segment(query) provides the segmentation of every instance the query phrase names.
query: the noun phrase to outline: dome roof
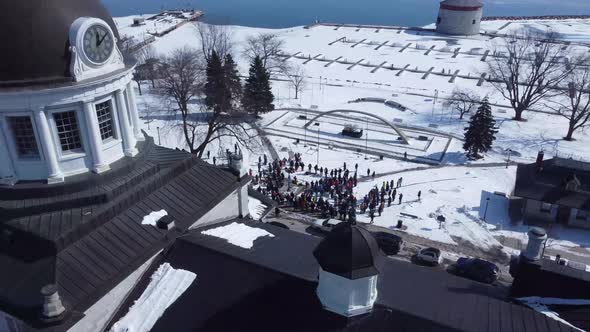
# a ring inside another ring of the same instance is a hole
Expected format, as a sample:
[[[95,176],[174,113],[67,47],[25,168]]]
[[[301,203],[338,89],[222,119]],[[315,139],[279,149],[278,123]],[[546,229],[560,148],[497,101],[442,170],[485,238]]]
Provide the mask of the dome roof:
[[[483,7],[483,1],[479,0],[445,0],[441,2],[441,5],[457,7],[465,7],[469,8],[478,7]]]
[[[323,270],[340,276],[349,279],[357,279],[379,274],[378,267],[381,262],[383,255],[379,248],[375,239],[368,230],[358,225],[352,225],[347,222],[342,222],[333,228],[333,230],[318,245],[313,253],[319,264]]]
[[[78,18],[86,16],[100,18],[108,23],[118,39],[118,32],[110,14],[98,0],[50,0],[46,1],[32,0],[20,0],[16,1],[0,1],[0,39],[3,45],[0,54],[0,86],[29,85],[29,84],[65,81],[70,81],[69,68],[69,32],[71,24]]]

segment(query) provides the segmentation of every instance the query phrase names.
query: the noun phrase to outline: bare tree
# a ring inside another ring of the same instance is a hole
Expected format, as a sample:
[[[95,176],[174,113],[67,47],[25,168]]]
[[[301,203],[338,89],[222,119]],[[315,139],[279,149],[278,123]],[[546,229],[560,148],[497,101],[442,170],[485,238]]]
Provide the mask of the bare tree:
[[[197,128],[198,124],[194,122],[191,105],[201,92],[204,81],[204,67],[202,59],[197,50],[185,47],[173,51],[171,55],[161,59],[162,65],[160,69],[161,83],[161,91],[164,96],[171,99],[177,104],[178,109],[174,111],[180,113],[183,133],[190,152],[195,154],[196,150]]]
[[[538,34],[528,32],[524,33],[515,33],[507,37],[504,44],[493,51],[495,55],[488,63],[490,77],[489,81],[502,96],[509,102],[515,113],[514,120],[523,121],[522,113],[545,98],[553,96],[556,92],[555,88],[563,81],[568,74],[569,70],[564,64],[565,57],[569,52],[567,48],[555,42],[555,33]]]
[[[134,53],[135,57],[138,61],[137,71],[139,71],[139,75],[140,79],[145,79],[150,80],[153,88],[155,88],[155,81],[157,77],[158,56],[153,46],[149,44],[139,49]]]
[[[573,59],[570,64],[574,69],[569,74],[566,80],[569,88],[561,90],[562,99],[553,98],[549,107],[568,120],[568,128],[567,133],[564,139],[572,142],[574,133],[579,129],[583,128],[589,125],[590,115],[590,59],[586,56],[580,56]]]
[[[474,91],[466,89],[455,88],[452,93],[449,100],[444,103],[445,107],[451,108],[459,113],[459,119],[463,119],[465,115],[470,113],[477,108],[481,100],[480,96],[475,93]]]
[[[248,37],[246,40],[246,44],[243,53],[244,57],[251,63],[257,55],[262,61],[265,68],[270,72],[281,72],[286,73],[289,68],[288,63],[286,62],[279,56],[282,52],[284,45],[284,41],[274,34],[270,33],[260,33],[260,34]]]
[[[201,51],[207,63],[214,50],[218,54],[221,59],[224,59],[227,54],[231,53],[233,45],[232,43],[231,32],[228,26],[222,25],[216,25],[201,23],[196,23],[201,42]]]
[[[232,107],[222,112],[209,110],[202,99],[205,80],[205,69],[204,60],[199,51],[185,47],[172,52],[171,56],[162,59],[160,88],[164,96],[174,101],[178,108],[171,110],[173,115],[180,115],[180,125],[187,145],[191,153],[201,157],[210,143],[225,137],[230,137],[246,148],[250,149],[257,146],[257,141],[253,138],[258,134],[249,123],[253,119],[238,108]]]
[[[289,80],[290,86],[294,88],[295,92],[295,99],[299,99],[298,98],[299,93],[305,88],[306,82],[305,71],[302,66],[296,65],[289,69],[289,70],[286,74]]]

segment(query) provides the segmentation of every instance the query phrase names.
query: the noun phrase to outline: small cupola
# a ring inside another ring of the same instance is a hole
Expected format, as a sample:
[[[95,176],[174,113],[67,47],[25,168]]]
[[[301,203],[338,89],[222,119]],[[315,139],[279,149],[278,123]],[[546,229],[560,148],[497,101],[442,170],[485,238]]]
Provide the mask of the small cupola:
[[[319,273],[319,283],[316,293],[325,309],[346,317],[361,315],[371,311],[377,298],[377,284],[379,272],[378,268],[384,256],[381,252],[375,239],[368,230],[358,225],[344,222],[336,226],[316,248],[313,253],[320,266]]]

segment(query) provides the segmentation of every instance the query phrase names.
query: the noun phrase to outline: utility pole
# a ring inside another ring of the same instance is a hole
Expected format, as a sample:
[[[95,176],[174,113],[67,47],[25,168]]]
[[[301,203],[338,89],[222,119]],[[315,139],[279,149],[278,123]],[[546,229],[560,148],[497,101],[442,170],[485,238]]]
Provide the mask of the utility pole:
[[[432,113],[431,117],[431,121],[435,120],[434,119],[434,115],[436,103],[438,96],[438,91],[439,90],[435,89],[435,93],[433,99]]]
[[[161,145],[160,128],[161,127],[157,127],[158,143],[158,145]]]

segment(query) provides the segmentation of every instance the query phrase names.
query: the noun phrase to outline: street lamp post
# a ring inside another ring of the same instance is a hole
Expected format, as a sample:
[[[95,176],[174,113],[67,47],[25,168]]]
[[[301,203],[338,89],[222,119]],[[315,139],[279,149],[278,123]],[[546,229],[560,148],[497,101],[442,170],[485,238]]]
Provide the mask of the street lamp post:
[[[507,169],[509,167],[511,154],[512,150],[510,149],[508,149],[507,152],[508,152],[508,156],[506,166]]]
[[[319,165],[319,161],[320,145],[320,124],[318,121],[315,125],[319,128],[316,129],[318,129],[317,131],[318,137],[317,135],[318,140],[317,145],[318,143],[317,150],[317,161],[316,165]]]

